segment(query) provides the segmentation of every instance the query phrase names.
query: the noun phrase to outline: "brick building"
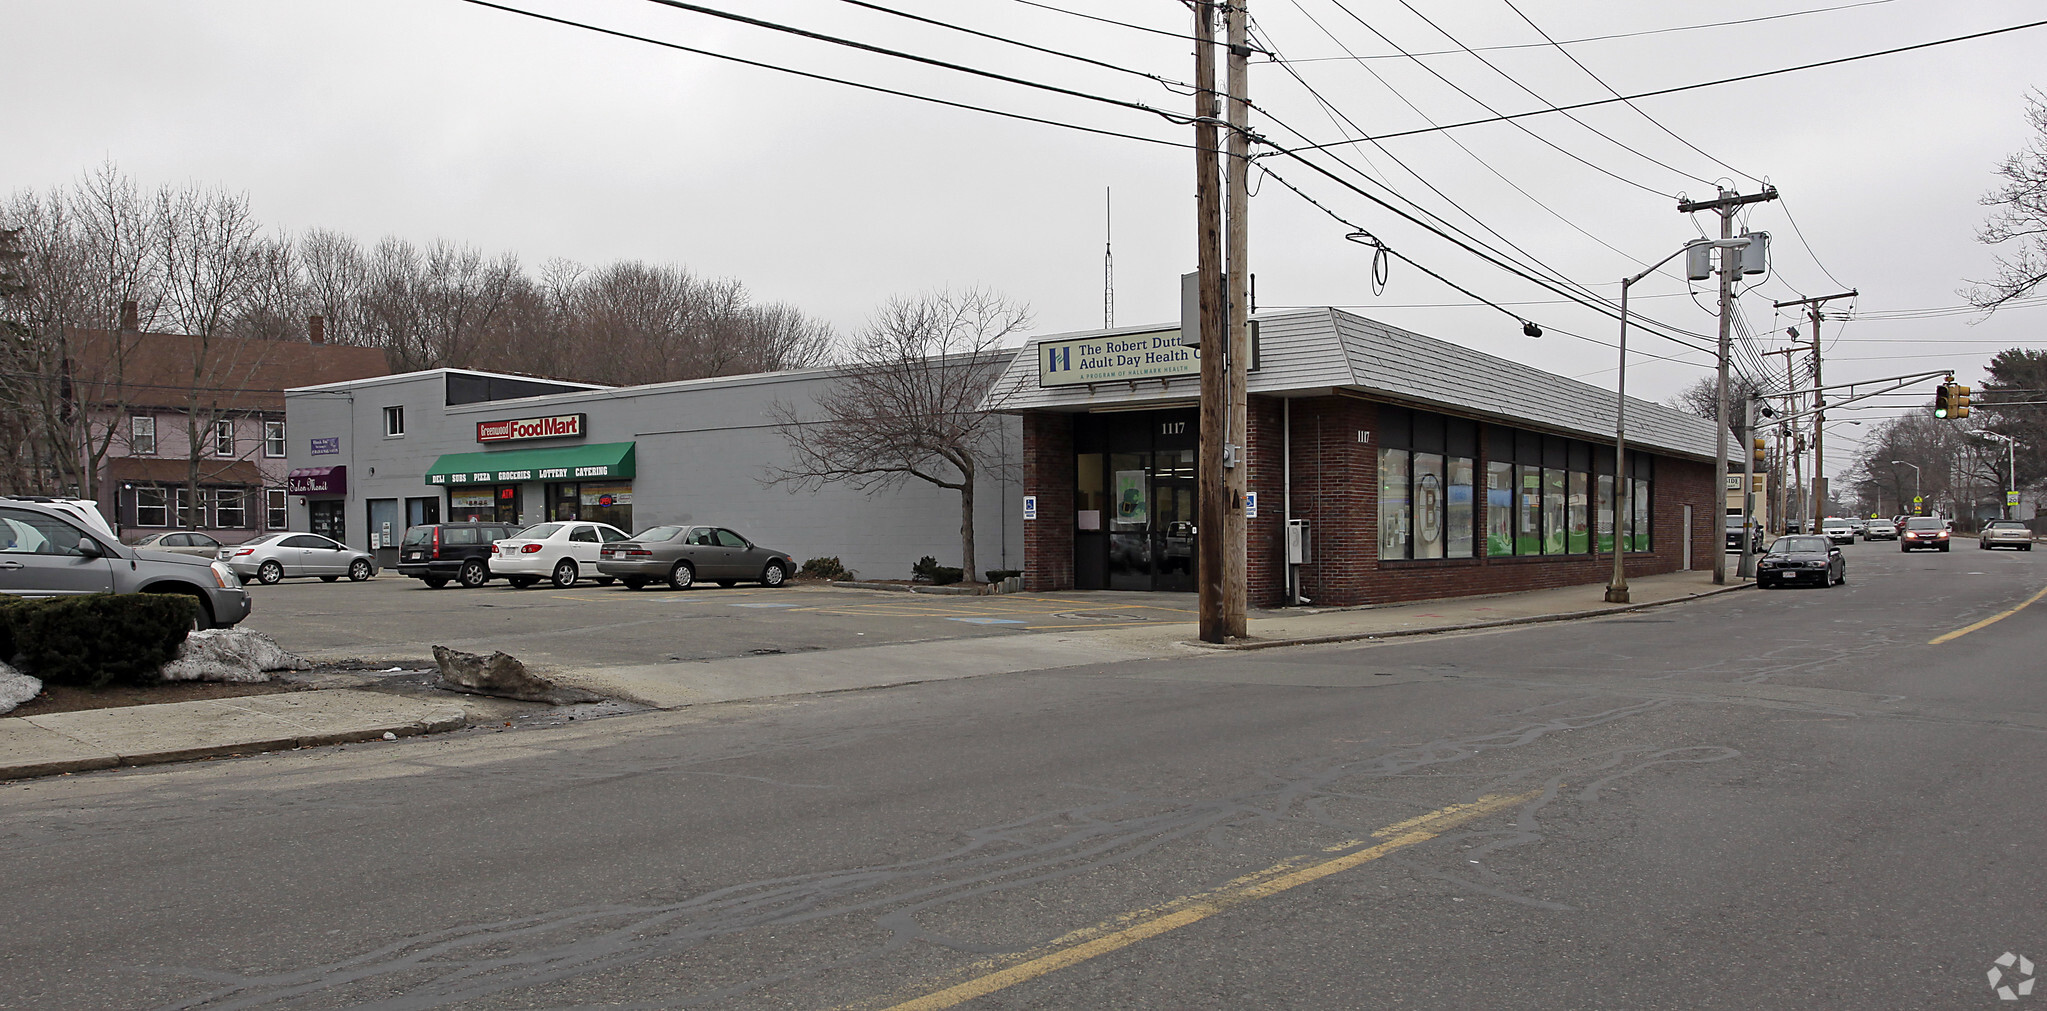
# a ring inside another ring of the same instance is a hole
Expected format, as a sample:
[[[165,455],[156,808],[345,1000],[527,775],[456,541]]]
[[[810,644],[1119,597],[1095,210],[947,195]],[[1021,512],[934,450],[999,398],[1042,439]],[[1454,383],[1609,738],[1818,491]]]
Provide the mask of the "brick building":
[[[1291,599],[1290,574],[1304,602],[1338,605],[1511,591],[1606,581],[1617,539],[1631,576],[1707,566],[1722,543],[1713,423],[1657,404],[1628,400],[1628,454],[1615,475],[1614,393],[1332,309],[1261,316],[1256,320],[1243,463],[1248,469],[1248,571],[1252,606],[1275,606]],[[1198,358],[1169,326],[1043,337],[1014,359],[983,406],[1023,418],[1024,565],[1028,589],[1195,589]],[[1285,555],[1289,520],[1304,524],[1309,560],[1291,568]],[[1632,496],[1616,518],[1620,481]]]

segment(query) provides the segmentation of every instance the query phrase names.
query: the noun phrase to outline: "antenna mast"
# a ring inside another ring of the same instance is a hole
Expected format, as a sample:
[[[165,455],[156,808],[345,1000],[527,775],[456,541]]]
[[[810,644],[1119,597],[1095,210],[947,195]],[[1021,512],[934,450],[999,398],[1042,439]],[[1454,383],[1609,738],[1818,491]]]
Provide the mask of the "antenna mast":
[[[1112,191],[1105,187],[1105,243],[1104,266],[1104,329],[1112,329],[1114,325],[1114,289],[1112,244],[1113,234],[1112,203]]]

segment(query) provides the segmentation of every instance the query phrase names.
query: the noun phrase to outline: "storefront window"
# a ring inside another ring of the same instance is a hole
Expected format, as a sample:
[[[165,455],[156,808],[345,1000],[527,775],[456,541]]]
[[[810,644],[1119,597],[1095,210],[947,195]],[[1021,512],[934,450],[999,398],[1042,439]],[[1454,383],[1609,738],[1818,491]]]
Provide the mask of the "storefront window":
[[[1544,469],[1543,477],[1544,554],[1560,555],[1565,552],[1567,544],[1566,513],[1566,498],[1567,476],[1565,471],[1557,469]]]
[[[1508,556],[1514,554],[1514,465],[1506,462],[1487,462],[1487,555],[1492,556]]]
[[[1541,533],[1541,468],[1521,463],[1517,468],[1517,513],[1515,554],[1520,555],[1540,555],[1542,546]]]
[[[1632,481],[1631,511],[1633,519],[1629,549],[1633,551],[1644,552],[1651,550],[1651,506],[1650,482],[1646,479],[1637,478]]]
[[[1378,476],[1379,482],[1378,509],[1379,558],[1384,560],[1409,558],[1409,522],[1411,517],[1409,495],[1409,451],[1397,449],[1381,449],[1378,454]]]
[[[449,522],[497,522],[515,524],[520,522],[519,485],[454,487],[449,490]]]
[[[1103,522],[1108,506],[1102,453],[1083,453],[1077,455],[1077,476],[1075,505],[1077,530],[1098,531],[1104,529]]]
[[[1445,479],[1446,489],[1446,556],[1454,558],[1471,558],[1474,552],[1474,491],[1475,461],[1468,457],[1452,457],[1448,460]]]
[[[1596,544],[1598,553],[1609,553],[1613,550],[1614,538],[1614,491],[1615,487],[1613,475],[1599,474],[1596,481]]]
[[[1417,453],[1412,456],[1413,476],[1413,534],[1414,558],[1433,559],[1445,557],[1445,499],[1443,485],[1444,457],[1434,453]]]
[[[611,483],[584,483],[579,486],[579,497],[581,508],[580,518],[608,524],[624,530],[632,530],[632,485],[628,482]]]
[[[1587,554],[1591,549],[1588,512],[1589,508],[1589,475],[1583,472],[1572,472],[1569,476],[1569,484],[1567,492],[1567,552],[1573,554]]]

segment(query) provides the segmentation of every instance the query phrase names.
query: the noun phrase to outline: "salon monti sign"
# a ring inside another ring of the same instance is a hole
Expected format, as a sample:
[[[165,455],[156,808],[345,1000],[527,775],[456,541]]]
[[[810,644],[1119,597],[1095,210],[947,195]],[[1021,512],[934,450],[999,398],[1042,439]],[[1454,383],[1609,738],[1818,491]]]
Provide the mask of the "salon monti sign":
[[[477,442],[488,443],[521,440],[578,437],[585,435],[586,415],[578,414],[481,422],[477,422]]]
[[[1167,330],[1038,343],[1037,349],[1040,386],[1050,387],[1178,377],[1200,374],[1198,349],[1182,346],[1179,329]]]

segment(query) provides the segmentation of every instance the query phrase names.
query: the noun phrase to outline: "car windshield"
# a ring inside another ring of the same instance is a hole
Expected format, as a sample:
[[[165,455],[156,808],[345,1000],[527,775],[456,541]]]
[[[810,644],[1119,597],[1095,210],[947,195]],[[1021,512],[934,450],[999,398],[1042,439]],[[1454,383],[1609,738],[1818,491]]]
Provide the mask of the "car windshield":
[[[1825,538],[1800,536],[1779,538],[1772,546],[1769,553],[1776,554],[1811,553],[1824,553],[1828,551],[1829,546]]]
[[[663,541],[672,539],[680,534],[686,528],[674,525],[663,525],[646,529],[634,535],[632,539],[642,541]]]
[[[522,539],[544,539],[554,534],[562,528],[562,523],[542,523],[522,530],[511,536]]]
[[[1914,531],[1938,531],[1946,529],[1944,521],[1936,518],[1914,518],[1907,521],[1907,530]]]

